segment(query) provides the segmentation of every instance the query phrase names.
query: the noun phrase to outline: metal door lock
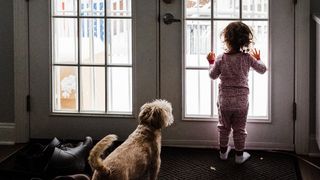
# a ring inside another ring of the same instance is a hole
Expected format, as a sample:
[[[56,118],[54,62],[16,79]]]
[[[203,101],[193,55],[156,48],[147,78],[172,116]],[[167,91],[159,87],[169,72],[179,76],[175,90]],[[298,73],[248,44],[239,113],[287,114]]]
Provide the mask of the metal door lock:
[[[163,17],[163,19],[164,23],[168,25],[173,23],[174,22],[181,22],[181,20],[179,19],[175,19],[173,15],[170,13],[166,13]]]
[[[165,2],[167,4],[171,4],[173,0],[163,0],[163,2]]]

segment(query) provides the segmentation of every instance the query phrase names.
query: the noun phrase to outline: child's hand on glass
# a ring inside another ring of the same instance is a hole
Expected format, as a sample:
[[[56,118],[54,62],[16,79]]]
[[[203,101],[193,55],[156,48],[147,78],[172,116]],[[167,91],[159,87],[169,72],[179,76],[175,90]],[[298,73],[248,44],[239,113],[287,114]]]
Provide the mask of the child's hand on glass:
[[[250,55],[258,61],[260,60],[260,50],[257,50],[255,47],[254,49],[250,51]]]
[[[214,52],[210,52],[209,54],[208,52],[207,59],[209,63],[210,64],[214,64],[215,58],[215,53]]]

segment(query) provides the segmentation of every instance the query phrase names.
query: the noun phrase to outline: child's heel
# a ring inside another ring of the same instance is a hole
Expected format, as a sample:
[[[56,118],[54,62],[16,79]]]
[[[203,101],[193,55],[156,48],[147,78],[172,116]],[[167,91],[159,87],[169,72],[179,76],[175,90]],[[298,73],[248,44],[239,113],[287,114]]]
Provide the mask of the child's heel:
[[[228,146],[226,152],[224,153],[219,152],[220,154],[220,159],[223,160],[227,160],[228,159],[228,155],[231,150],[231,148],[232,147]]]
[[[250,158],[251,155],[249,153],[245,152],[244,151],[242,156],[240,156],[236,155],[235,158],[235,162],[238,164],[242,164],[243,163]]]

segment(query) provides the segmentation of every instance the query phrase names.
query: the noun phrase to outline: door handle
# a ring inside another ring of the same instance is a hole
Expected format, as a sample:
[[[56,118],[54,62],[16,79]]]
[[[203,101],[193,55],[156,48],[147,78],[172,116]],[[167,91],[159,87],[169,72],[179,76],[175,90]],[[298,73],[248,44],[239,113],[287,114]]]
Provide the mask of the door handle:
[[[171,4],[173,0],[162,0],[167,4]]]
[[[181,22],[181,20],[179,19],[175,19],[173,15],[170,13],[166,13],[163,17],[163,19],[164,23],[168,25],[173,23],[174,22]]]

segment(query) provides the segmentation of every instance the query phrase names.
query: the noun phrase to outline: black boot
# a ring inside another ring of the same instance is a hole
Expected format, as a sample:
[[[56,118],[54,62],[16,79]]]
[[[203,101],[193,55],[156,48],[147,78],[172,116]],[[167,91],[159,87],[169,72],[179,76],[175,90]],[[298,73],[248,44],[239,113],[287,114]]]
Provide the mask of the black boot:
[[[13,179],[48,179],[45,170],[47,166],[48,162],[52,155],[54,151],[54,148],[60,145],[60,141],[56,138],[54,138],[49,144],[45,145],[44,145],[40,143],[31,143],[29,144],[25,147],[20,150],[15,154],[10,157],[11,161],[14,161],[8,165],[12,164],[12,165],[9,172],[8,172],[12,178]]]
[[[55,147],[51,157],[49,160],[46,170],[48,174],[55,175],[64,175],[69,174],[84,173],[88,156],[90,151],[93,146],[92,138],[90,137],[86,137],[85,141],[80,143],[75,147],[69,147],[61,145],[59,146],[61,147]]]

